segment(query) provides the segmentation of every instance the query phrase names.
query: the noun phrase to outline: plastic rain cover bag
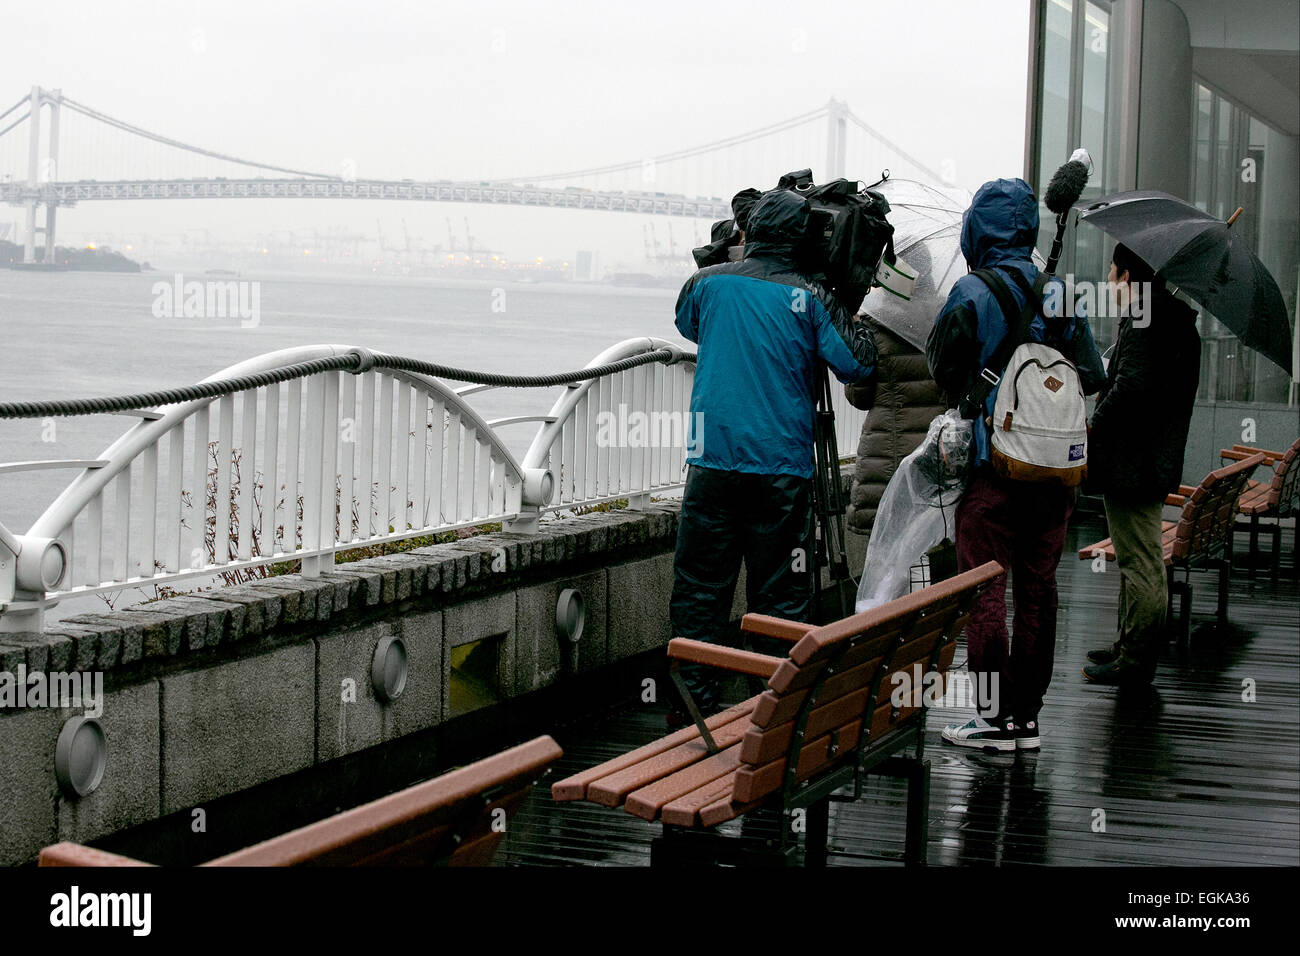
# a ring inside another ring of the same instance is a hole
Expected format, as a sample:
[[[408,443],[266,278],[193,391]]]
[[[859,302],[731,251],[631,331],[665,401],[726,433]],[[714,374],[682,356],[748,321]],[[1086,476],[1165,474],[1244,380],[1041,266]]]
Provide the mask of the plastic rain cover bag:
[[[918,564],[927,550],[953,534],[955,509],[969,477],[973,433],[972,422],[951,409],[931,420],[926,437],[916,450],[903,459],[887,485],[876,512],[856,601],[856,611],[860,613],[909,593],[910,568]]]

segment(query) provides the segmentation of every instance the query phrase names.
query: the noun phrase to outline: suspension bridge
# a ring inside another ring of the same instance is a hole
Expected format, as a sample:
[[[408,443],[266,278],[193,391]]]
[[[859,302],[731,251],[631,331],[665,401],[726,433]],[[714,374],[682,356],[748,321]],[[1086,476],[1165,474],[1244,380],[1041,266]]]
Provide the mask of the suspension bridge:
[[[25,210],[24,264],[54,263],[57,209],[88,201],[242,199],[388,200],[486,204],[631,213],[712,220],[730,216],[728,197],[744,185],[774,182],[781,173],[813,164],[824,155],[825,167],[814,170],[823,182],[851,173],[875,177],[886,168],[896,175],[939,181],[940,175],[859,118],[844,102],[833,99],[822,107],[764,127],[696,146],[633,160],[494,181],[435,178],[372,179],[356,177],[351,160],[341,161],[339,173],[311,171],[247,158],[177,140],[94,109],[55,90],[34,87],[0,114],[0,201]]]

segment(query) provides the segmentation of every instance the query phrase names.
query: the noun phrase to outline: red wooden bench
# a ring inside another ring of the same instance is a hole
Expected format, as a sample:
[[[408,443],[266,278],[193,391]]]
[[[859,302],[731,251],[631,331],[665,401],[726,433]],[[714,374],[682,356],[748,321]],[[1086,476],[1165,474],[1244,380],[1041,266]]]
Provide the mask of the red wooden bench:
[[[785,658],[682,639],[671,640],[667,653],[674,662],[695,662],[768,679],[765,692],[631,752],[553,784],[552,795],[556,801],[586,800],[663,824],[663,835],[652,843],[652,864],[714,862],[795,862],[797,858],[796,819],[805,824],[805,864],[825,865],[831,794],[851,783],[858,797],[863,777],[871,771],[908,779],[905,861],[924,863],[929,767],[922,753],[926,701],[920,690],[895,700],[896,674],[915,679],[928,672],[946,673],[975,597],[1004,570],[992,562],[866,612],[820,627],[751,614],[742,619],[743,632],[788,641],[792,646]],[[780,834],[774,845],[754,846],[756,841],[723,837],[713,828],[761,808],[781,812]]]
[[[563,752],[549,736],[542,737],[372,802],[211,861],[203,866],[406,866],[427,865],[480,866],[489,864],[504,832],[502,824],[521,804],[531,786]],[[73,843],[60,843],[40,851],[39,866],[146,866],[150,864]]]
[[[1228,578],[1231,572],[1233,530],[1237,505],[1253,470],[1265,461],[1264,455],[1256,454],[1209,473],[1197,487],[1180,486],[1180,493],[1167,496],[1165,504],[1182,508],[1179,520],[1162,522],[1163,555],[1168,579],[1169,602],[1167,612],[1171,621],[1174,597],[1178,595],[1180,603],[1178,622],[1180,639],[1186,640],[1190,628],[1191,572],[1197,570],[1218,569],[1217,619],[1222,624],[1227,622]],[[1116,561],[1116,555],[1111,538],[1078,549],[1079,560],[1093,560],[1102,555],[1106,561]],[[1175,571],[1183,571],[1184,581],[1177,581]]]
[[[1276,580],[1280,571],[1281,529],[1280,519],[1290,517],[1300,512],[1300,467],[1295,463],[1300,456],[1300,437],[1285,452],[1275,452],[1238,444],[1220,451],[1221,461],[1228,460],[1240,461],[1256,454],[1265,454],[1265,464],[1274,469],[1271,481],[1249,481],[1238,503],[1238,512],[1249,519],[1243,530],[1248,530],[1250,535],[1249,560],[1249,573],[1254,576],[1257,562],[1260,519],[1272,519],[1271,577]],[[1293,574],[1300,575],[1300,565],[1296,564],[1294,556],[1297,550],[1293,539]],[[1300,522],[1297,522],[1296,536],[1300,536]]]

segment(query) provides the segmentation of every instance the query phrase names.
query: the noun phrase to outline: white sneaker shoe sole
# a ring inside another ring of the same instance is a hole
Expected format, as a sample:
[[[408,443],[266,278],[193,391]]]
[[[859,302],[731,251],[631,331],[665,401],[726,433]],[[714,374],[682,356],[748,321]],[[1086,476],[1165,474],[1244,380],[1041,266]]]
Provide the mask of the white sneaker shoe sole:
[[[978,731],[968,736],[962,735],[951,728],[945,728],[941,733],[941,737],[945,742],[958,746],[982,750],[986,752],[1014,752],[1018,747],[1015,739],[1009,738],[1001,739],[976,736],[988,732],[984,731]]]

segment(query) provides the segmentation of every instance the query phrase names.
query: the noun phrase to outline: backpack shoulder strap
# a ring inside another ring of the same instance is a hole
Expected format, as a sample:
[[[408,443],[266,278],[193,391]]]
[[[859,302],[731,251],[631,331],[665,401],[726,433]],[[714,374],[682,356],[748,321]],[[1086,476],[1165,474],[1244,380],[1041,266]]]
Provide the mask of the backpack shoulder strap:
[[[978,269],[972,274],[988,285],[1002,311],[1008,330],[1002,341],[992,354],[961,404],[961,412],[969,417],[981,415],[987,397],[1000,381],[1000,375],[1018,346],[1028,340],[1030,327],[1034,318],[1042,308],[1042,295],[1048,279],[1040,270],[1031,288],[1027,289],[1025,305],[1018,309],[1005,279],[997,269]]]

